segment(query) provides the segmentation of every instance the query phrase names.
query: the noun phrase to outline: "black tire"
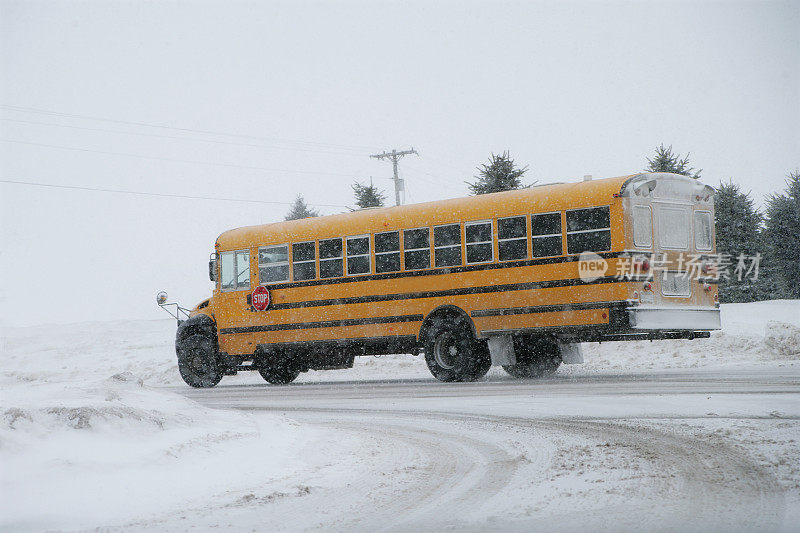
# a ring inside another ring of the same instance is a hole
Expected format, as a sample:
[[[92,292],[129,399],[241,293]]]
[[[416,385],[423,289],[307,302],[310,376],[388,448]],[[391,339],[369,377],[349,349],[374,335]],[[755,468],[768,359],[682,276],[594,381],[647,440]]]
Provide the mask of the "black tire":
[[[215,342],[207,336],[197,333],[180,340],[176,345],[179,371],[182,378],[188,385],[197,388],[207,388],[214,387],[223,378],[223,371],[218,361]]]
[[[503,369],[513,377],[523,379],[546,377],[555,373],[562,361],[559,346],[554,338],[545,336],[538,337],[514,337],[514,349],[517,362],[513,365],[503,365]]]
[[[433,376],[440,381],[446,382],[463,381],[474,381],[484,376],[488,371],[491,365],[491,361],[486,343],[474,339],[468,320],[462,317],[445,316],[434,319],[426,334],[424,342],[426,363]]]
[[[487,342],[485,341],[476,341],[476,349],[479,354],[477,365],[474,370],[472,382],[486,376],[492,365],[491,358]]]
[[[258,357],[258,370],[263,379],[271,384],[278,385],[284,385],[293,382],[300,375],[300,370],[296,368],[285,354],[269,354]]]

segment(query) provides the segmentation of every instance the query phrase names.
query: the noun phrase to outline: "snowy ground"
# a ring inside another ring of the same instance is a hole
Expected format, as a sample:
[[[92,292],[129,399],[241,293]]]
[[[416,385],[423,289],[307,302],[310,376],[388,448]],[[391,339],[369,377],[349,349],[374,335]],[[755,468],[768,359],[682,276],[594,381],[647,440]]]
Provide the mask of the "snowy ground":
[[[800,511],[800,301],[777,301],[723,306],[723,330],[707,340],[584,344],[585,365],[563,366],[553,378],[538,382],[512,380],[496,369],[481,383],[440,385],[431,378],[421,357],[397,356],[358,358],[353,370],[304,373],[292,387],[269,387],[254,373],[225,378],[215,390],[195,391],[181,384],[172,349],[173,321],[109,322],[7,329],[2,332],[0,393],[0,530],[123,528],[137,530],[233,527],[240,529],[487,529],[592,529],[797,530]]]

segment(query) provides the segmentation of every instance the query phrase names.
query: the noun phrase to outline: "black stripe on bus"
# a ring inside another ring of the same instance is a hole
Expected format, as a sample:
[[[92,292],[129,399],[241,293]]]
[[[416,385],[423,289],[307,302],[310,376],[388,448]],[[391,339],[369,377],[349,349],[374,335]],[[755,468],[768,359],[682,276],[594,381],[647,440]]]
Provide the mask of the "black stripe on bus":
[[[269,309],[276,310],[337,305],[403,300],[466,295],[525,290],[531,290],[582,285],[591,285],[611,283],[622,283],[632,281],[613,276],[608,276],[592,281],[584,281],[580,279],[566,279],[474,287],[467,287],[434,291],[429,291],[338,298],[276,304],[272,304]]]
[[[265,285],[271,290],[357,282],[403,278],[408,277],[439,275],[488,270],[574,262],[581,260],[579,255],[546,258],[473,265],[413,270],[367,275],[327,279],[318,279],[306,281],[278,283]],[[606,260],[628,254],[627,252],[608,252],[597,254]]]
[[[533,306],[510,308],[506,308],[475,310],[469,314],[473,317],[484,317],[513,315],[552,312],[560,312],[578,310],[607,309],[611,307],[627,305],[625,301],[602,301],[598,302],[591,302],[551,305]]]
[[[416,335],[399,335],[395,336],[361,337],[356,337],[340,339],[329,339],[296,341],[280,342],[260,344],[257,346],[272,349],[286,347],[298,347],[321,348],[325,347],[336,348],[346,347],[353,344],[367,345],[384,344],[401,344],[405,343],[409,344],[416,343],[417,339]]]
[[[408,315],[365,318],[299,323],[272,324],[260,326],[254,326],[223,328],[220,330],[220,334],[250,333],[286,330],[323,328],[378,324],[422,321],[424,315],[418,314],[413,315]]]

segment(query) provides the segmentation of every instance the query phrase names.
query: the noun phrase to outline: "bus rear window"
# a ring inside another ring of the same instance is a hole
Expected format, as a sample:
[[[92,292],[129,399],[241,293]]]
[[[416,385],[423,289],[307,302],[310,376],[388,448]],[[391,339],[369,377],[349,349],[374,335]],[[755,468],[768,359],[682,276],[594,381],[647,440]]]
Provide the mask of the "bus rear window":
[[[611,250],[610,221],[610,211],[609,206],[596,207],[572,210],[566,211],[567,235],[567,248],[569,254],[579,254],[586,251],[598,252]]]
[[[689,218],[687,208],[676,206],[662,206],[657,209],[658,217],[658,228],[659,242],[662,248],[685,250],[688,248],[689,240]]]
[[[638,205],[633,207],[633,223],[634,245],[639,248],[650,248],[652,245],[652,223],[651,210],[649,206],[644,206]]]
[[[313,279],[316,277],[316,266],[315,261],[316,257],[315,242],[306,242],[304,243],[297,243],[292,245],[293,281],[299,281]]]
[[[695,246],[696,250],[701,251],[710,251],[712,248],[712,226],[711,211],[695,211],[694,216],[694,224]]]

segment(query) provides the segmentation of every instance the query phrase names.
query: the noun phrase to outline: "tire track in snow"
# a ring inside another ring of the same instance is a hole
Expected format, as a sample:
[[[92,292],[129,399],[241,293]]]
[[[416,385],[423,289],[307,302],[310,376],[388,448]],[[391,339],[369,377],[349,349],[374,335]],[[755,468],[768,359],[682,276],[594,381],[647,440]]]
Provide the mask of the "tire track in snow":
[[[398,416],[394,413],[373,413],[364,420],[366,412],[350,413],[337,413],[336,422],[330,422],[331,413],[326,411],[323,416],[328,422],[320,422],[313,412],[305,421],[325,425],[337,429],[364,433],[384,441],[384,447],[398,451],[391,459],[407,459],[413,457],[417,464],[402,466],[402,475],[390,480],[379,493],[373,492],[347,512],[345,518],[321,526],[338,530],[359,531],[408,530],[420,527],[430,530],[442,517],[442,509],[446,509],[445,522],[456,516],[464,515],[482,502],[504,490],[521,463],[529,461],[499,445],[465,434],[463,422],[441,424],[442,419]],[[375,480],[367,479],[351,481],[368,485]],[[417,453],[407,453],[411,448]]]
[[[645,425],[635,419],[618,421],[557,419],[537,420],[515,417],[477,415],[429,411],[421,412],[362,409],[283,408],[279,411],[293,413],[311,423],[323,415],[330,426],[365,432],[385,438],[393,445],[406,444],[427,452],[430,468],[419,472],[415,483],[394,493],[390,500],[372,500],[355,512],[356,518],[331,524],[334,528],[369,530],[407,530],[414,526],[436,529],[454,527],[471,529],[476,526],[463,518],[492,498],[510,489],[520,463],[508,449],[497,442],[497,437],[510,429],[548,435],[550,439],[567,436],[595,444],[624,445],[645,460],[650,471],[669,475],[650,476],[645,471],[638,483],[641,491],[635,499],[590,509],[593,530],[630,530],[642,528],[657,531],[676,529],[695,531],[738,530],[780,530],[784,508],[783,490],[771,474],[734,448],[720,442],[703,442],[690,435],[681,435]],[[585,530],[588,516],[580,514],[552,517],[561,530]],[[548,530],[554,522],[509,517],[506,527],[534,530]],[[526,474],[547,477],[552,457],[541,457],[533,464],[525,465]],[[495,436],[487,441],[476,437],[476,433]]]

